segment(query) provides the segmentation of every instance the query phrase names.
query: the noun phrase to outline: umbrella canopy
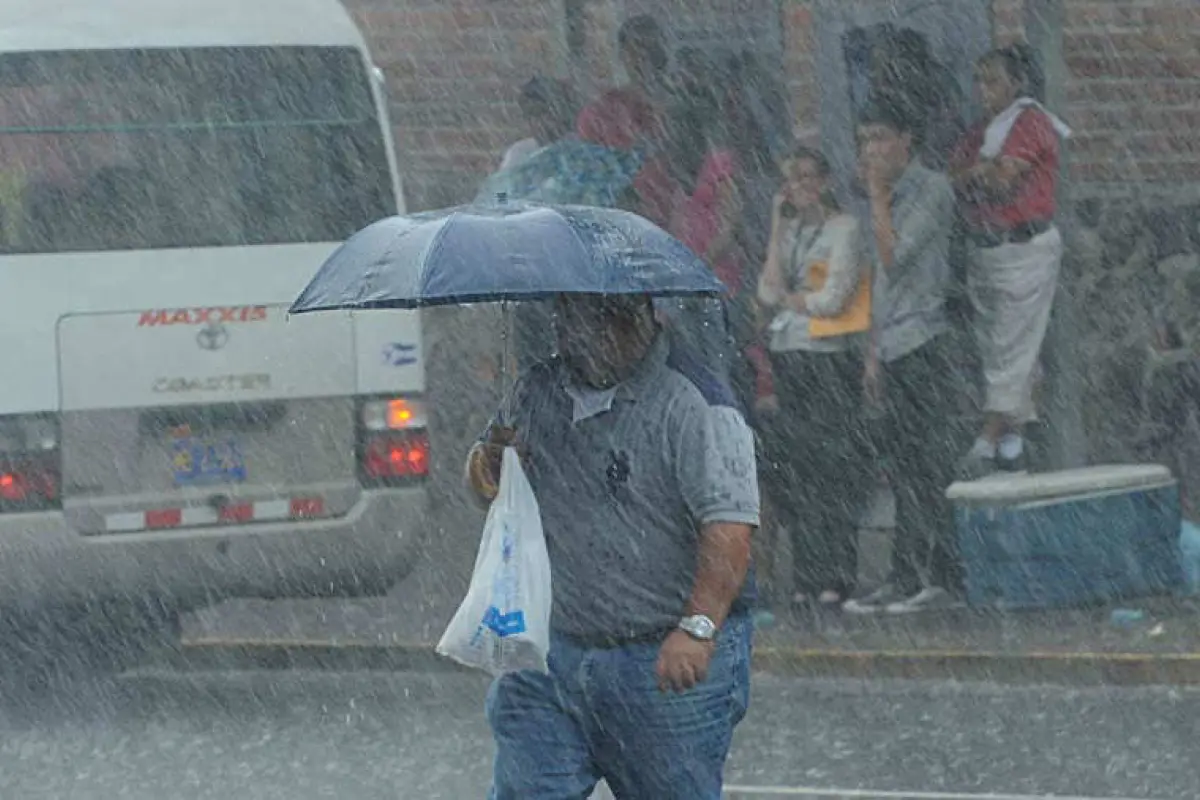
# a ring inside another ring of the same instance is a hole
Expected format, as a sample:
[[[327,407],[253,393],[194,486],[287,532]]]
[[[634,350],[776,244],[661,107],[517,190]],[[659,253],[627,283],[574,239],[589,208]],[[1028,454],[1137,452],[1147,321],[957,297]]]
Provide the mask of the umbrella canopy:
[[[501,193],[511,199],[553,204],[611,207],[631,184],[641,167],[643,159],[639,153],[600,146],[568,137],[541,148],[516,167],[493,174],[484,183],[476,200],[486,204]]]
[[[707,265],[684,245],[647,220],[629,212],[581,206],[543,206],[520,203],[501,203],[491,206],[472,206],[411,216],[389,217],[358,232],[330,257],[294,303],[292,313],[340,309],[403,308],[482,302],[543,299],[562,293],[599,294],[639,294],[658,297],[721,294],[726,290]]]

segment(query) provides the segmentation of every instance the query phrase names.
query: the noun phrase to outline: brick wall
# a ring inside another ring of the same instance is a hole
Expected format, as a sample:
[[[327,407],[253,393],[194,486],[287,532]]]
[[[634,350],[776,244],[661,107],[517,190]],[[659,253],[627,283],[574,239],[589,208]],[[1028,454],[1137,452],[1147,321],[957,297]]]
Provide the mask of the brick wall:
[[[614,47],[615,31],[625,14],[652,6],[668,11],[660,15],[666,24],[698,34],[741,36],[771,37],[769,29],[736,21],[769,7],[780,16],[775,28],[798,134],[812,136],[820,107],[815,79],[814,0],[697,0],[650,3],[645,0],[345,0],[367,32],[378,62],[388,76],[393,120],[410,207],[418,209],[466,200],[506,146],[524,135],[515,103],[516,88],[537,71],[572,77],[586,95],[617,80]],[[1063,53],[1067,74],[1065,115],[1079,132],[1071,147],[1072,182],[1080,192],[1185,189],[1200,182],[1200,150],[1194,133],[1200,126],[1200,0],[1064,0]],[[996,41],[1006,42],[1023,36],[1027,0],[992,0],[992,22]]]
[[[792,132],[797,138],[813,145],[819,137],[819,90],[816,79],[816,66],[815,61],[817,49],[814,33],[815,28],[811,3],[791,2],[784,5],[782,15],[784,50],[783,64],[786,72],[791,110],[796,123]]]
[[[564,50],[562,3],[535,0],[345,0],[369,39],[377,64],[385,71],[399,157],[410,209],[449,205],[472,197],[480,176],[493,169],[505,146],[524,136],[515,102],[517,88],[535,72],[559,73]]]
[[[1069,119],[1080,133],[1071,146],[1073,178],[1094,184],[1093,189],[1128,190],[1134,187],[1151,191],[1178,187],[1200,180],[1200,150],[1195,133],[1200,126],[1200,5],[1196,0],[1113,1],[1109,0],[1066,0],[1064,34],[1064,56],[1069,75],[1067,87]]]

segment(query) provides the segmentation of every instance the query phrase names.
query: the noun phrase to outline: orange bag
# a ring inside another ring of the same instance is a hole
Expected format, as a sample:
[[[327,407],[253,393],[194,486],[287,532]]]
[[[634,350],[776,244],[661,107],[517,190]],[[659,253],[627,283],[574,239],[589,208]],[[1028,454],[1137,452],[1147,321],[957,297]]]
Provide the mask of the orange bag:
[[[839,336],[869,331],[871,323],[871,286],[870,273],[868,270],[862,277],[853,297],[841,314],[833,317],[809,317],[809,336],[815,339]],[[808,291],[818,291],[823,287],[828,277],[828,263],[818,260],[810,265],[806,278],[806,283]]]

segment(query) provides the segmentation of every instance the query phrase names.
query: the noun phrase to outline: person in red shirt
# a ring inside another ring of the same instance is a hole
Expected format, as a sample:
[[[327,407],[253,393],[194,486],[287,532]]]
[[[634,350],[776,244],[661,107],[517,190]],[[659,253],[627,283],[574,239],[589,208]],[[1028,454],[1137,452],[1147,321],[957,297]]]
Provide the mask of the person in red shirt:
[[[669,57],[664,33],[655,19],[649,16],[635,16],[626,21],[619,30],[618,40],[622,62],[629,79],[629,84],[609,90],[580,113],[577,123],[578,134],[585,141],[612,148],[639,150],[645,155],[643,165],[633,183],[635,198],[633,210],[664,228],[668,226],[681,195],[678,183],[672,175],[669,162],[667,109],[675,92],[668,75]]]
[[[746,290],[756,279],[748,268],[745,244],[745,189],[752,136],[746,119],[737,102],[738,90],[729,61],[719,63],[696,51],[682,51],[676,56],[682,72],[681,87],[686,98],[680,103],[676,130],[688,136],[674,142],[675,174],[685,176],[689,191],[682,194],[667,230],[705,260],[729,291],[724,299],[734,351],[726,355],[736,363],[730,365],[730,382],[748,412],[770,411],[778,407],[767,354],[753,322],[756,315],[754,293]]]
[[[958,193],[970,244],[968,284],[985,387],[984,422],[978,438],[962,464],[962,478],[977,478],[995,469],[1019,470],[1024,460],[1023,425],[1036,418],[1033,395],[1041,347],[1047,329],[1063,253],[1062,237],[1054,224],[1060,137],[1070,136],[1070,129],[1038,102],[1039,73],[1031,50],[1022,44],[989,52],[977,64],[976,81],[987,120],[968,131],[951,160],[949,172]]]

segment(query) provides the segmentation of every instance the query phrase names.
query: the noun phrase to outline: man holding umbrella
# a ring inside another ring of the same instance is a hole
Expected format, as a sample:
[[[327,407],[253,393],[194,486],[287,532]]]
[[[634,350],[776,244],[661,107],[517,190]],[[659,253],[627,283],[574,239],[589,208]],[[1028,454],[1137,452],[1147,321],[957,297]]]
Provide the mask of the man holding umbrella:
[[[759,520],[752,436],[723,384],[675,360],[654,316],[649,298],[636,295],[563,295],[557,299],[559,358],[536,367],[520,379],[486,438],[468,456],[469,487],[486,503],[496,496],[502,447],[515,443],[522,452],[540,506],[554,580],[550,674],[519,672],[498,679],[488,697],[488,715],[497,743],[494,799],[584,797],[603,777],[619,796],[716,800],[721,796],[722,771],[734,727],[748,709],[751,626],[747,582],[751,530]]]
[[[292,306],[293,314],[338,309],[416,308],[450,304],[551,299],[555,308],[558,355],[536,365],[517,381],[491,427],[467,458],[468,485],[485,504],[496,498],[503,447],[516,445],[537,501],[552,574],[548,672],[513,671],[497,679],[489,695],[488,713],[497,744],[494,799],[585,798],[601,778],[620,796],[689,800],[718,800],[732,731],[748,707],[751,627],[750,537],[759,513],[753,438],[725,383],[674,354],[654,315],[652,297],[718,295],[725,288],[688,247],[638,215],[612,209],[497,203],[379,221],[351,238],[328,260]]]

